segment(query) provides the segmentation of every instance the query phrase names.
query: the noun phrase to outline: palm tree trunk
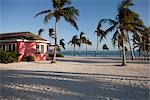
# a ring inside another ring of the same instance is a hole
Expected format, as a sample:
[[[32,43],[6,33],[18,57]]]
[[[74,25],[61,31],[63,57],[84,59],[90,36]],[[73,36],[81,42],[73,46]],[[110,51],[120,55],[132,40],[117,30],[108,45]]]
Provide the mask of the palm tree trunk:
[[[52,63],[56,63],[56,59],[57,49],[57,38],[58,26],[58,19],[56,17],[55,30],[55,42],[54,55],[52,61]]]
[[[51,40],[49,35],[49,40],[51,44]]]
[[[141,57],[141,48],[139,46],[139,57]]]
[[[122,53],[121,49],[120,52],[120,58],[122,54]]]
[[[97,38],[97,44],[95,54],[95,58],[97,56],[98,48],[99,44],[98,46],[99,41],[98,40],[98,35]]]
[[[74,57],[75,55],[75,47],[74,45],[73,51]]]
[[[87,55],[87,43],[86,45],[86,57]]]
[[[71,56],[73,56],[73,46],[70,48],[72,48],[71,52]]]
[[[122,53],[122,64],[123,66],[127,65],[126,60],[125,48],[124,43],[124,37],[121,38],[123,38],[122,41],[123,42],[122,49],[123,50]]]
[[[80,51],[81,44],[81,40],[80,42],[79,51],[79,57],[81,52]]]
[[[135,55],[134,57],[133,48],[132,50],[131,45],[129,41],[128,41],[131,54],[132,60],[135,60]]]

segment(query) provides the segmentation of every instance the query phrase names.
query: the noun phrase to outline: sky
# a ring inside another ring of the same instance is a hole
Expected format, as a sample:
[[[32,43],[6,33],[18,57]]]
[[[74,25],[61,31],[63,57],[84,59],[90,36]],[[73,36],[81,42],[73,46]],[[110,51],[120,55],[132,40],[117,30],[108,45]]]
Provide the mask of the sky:
[[[43,24],[44,16],[39,16],[35,18],[34,17],[37,13],[45,10],[52,9],[53,9],[51,0],[0,0],[0,34],[2,33],[15,32],[20,32],[29,31],[35,34],[37,34],[39,29],[42,28],[45,30],[41,36],[49,40],[47,32],[48,33],[48,28],[54,28],[55,23],[55,19],[49,20],[48,24]],[[58,40],[59,40],[64,37],[66,46],[66,50],[71,50],[71,46],[67,44],[72,38],[73,35],[79,35],[81,31],[84,32],[86,37],[91,40],[93,45],[88,47],[90,51],[91,50],[95,50],[96,46],[96,36],[94,32],[97,26],[99,20],[105,18],[110,18],[114,19],[117,13],[117,8],[121,1],[122,0],[72,0],[72,2],[71,6],[73,6],[78,9],[79,9],[80,13],[80,15],[78,18],[77,22],[79,29],[80,30],[77,30],[72,26],[69,23],[65,22],[63,18],[59,21],[59,26],[58,31],[59,29],[58,36]],[[139,14],[141,18],[146,26],[150,26],[150,0],[133,0],[134,4],[134,6],[130,8]],[[113,48],[111,41],[112,35],[112,33],[109,33],[106,40],[105,38],[99,45],[99,50],[102,50],[102,46],[103,44],[107,44],[110,50],[117,50],[117,48]],[[107,28],[109,26],[104,26],[103,29]],[[85,47],[82,47],[82,50],[85,50]],[[51,40],[53,44],[53,42],[55,41]]]

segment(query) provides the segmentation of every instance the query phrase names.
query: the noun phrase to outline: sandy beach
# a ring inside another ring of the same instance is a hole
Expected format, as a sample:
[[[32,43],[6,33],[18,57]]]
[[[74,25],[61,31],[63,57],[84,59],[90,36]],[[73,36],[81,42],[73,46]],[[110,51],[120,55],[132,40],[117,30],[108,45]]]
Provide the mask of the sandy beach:
[[[1,92],[0,99],[3,100],[42,100],[149,100],[150,76],[150,64],[147,60],[147,62],[139,60],[132,61],[131,59],[127,60],[128,64],[127,66],[120,66],[121,62],[120,58],[115,58],[93,57],[66,57],[64,58],[58,58],[56,64],[50,64],[50,61],[32,62],[23,62],[8,64],[0,64],[0,71],[1,69],[0,76],[0,94]]]

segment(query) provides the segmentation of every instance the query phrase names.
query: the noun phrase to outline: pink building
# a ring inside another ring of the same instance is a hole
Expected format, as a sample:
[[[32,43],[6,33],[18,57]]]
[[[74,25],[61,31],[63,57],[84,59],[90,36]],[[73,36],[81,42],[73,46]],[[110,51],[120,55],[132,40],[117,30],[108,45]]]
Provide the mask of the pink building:
[[[30,32],[16,32],[14,33],[10,33],[0,34],[0,48],[6,51],[15,51],[19,53],[20,54],[19,58],[19,62],[21,60],[25,60],[26,57],[30,55],[33,56],[34,56],[35,60],[38,61],[47,60],[48,58],[48,52],[47,54],[48,47],[48,43],[50,42]]]

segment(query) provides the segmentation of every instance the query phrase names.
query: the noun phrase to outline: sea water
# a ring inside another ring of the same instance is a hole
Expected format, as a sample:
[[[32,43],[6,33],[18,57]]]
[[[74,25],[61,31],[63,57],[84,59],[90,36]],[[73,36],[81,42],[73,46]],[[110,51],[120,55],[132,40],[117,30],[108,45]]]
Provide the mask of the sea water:
[[[79,55],[79,51],[75,51],[75,53],[72,51],[62,51],[60,52],[66,56],[75,56],[73,55],[78,56],[87,57],[85,56],[92,57],[96,56],[99,57],[120,57],[121,53],[120,51],[98,51],[96,54],[96,51],[87,51],[87,54],[86,51],[81,51]],[[131,57],[131,52],[130,51],[126,51],[126,55],[127,57]],[[134,53],[135,57],[139,57],[139,52],[138,51],[134,51]]]

